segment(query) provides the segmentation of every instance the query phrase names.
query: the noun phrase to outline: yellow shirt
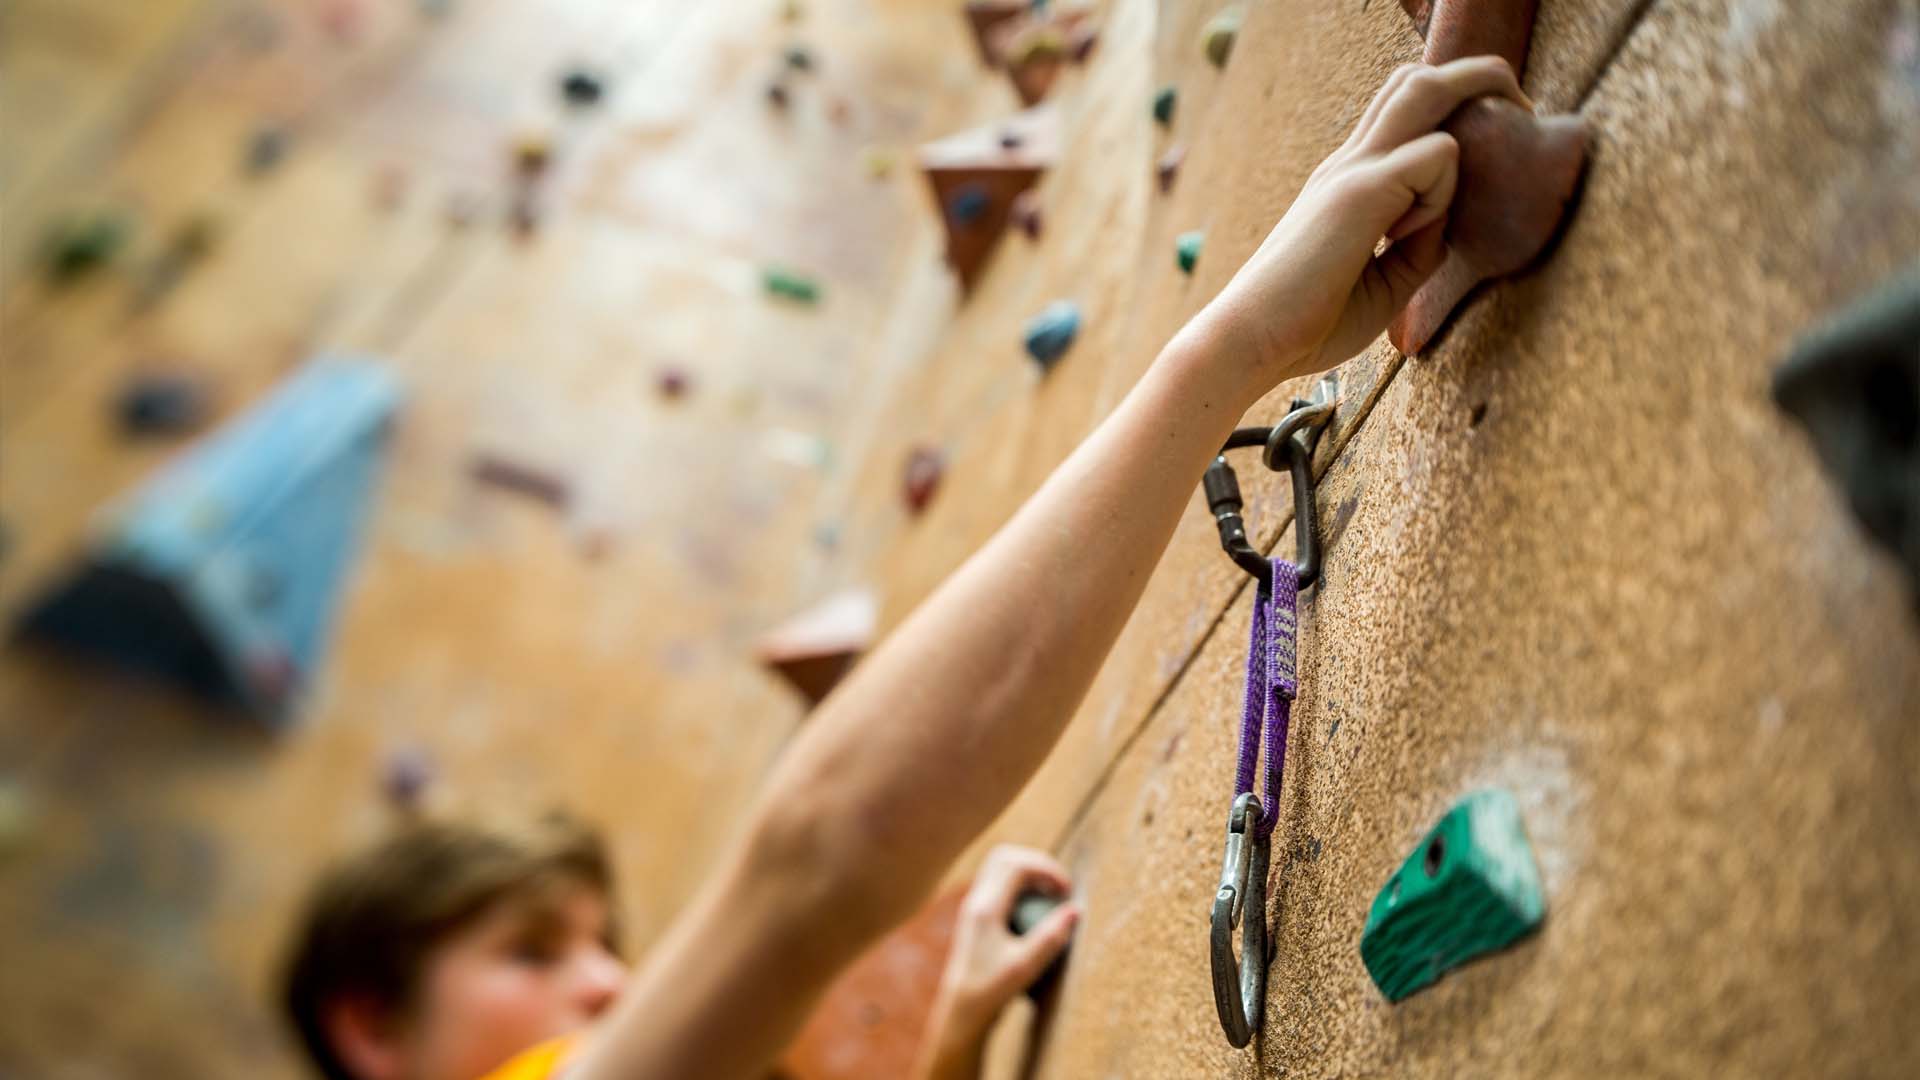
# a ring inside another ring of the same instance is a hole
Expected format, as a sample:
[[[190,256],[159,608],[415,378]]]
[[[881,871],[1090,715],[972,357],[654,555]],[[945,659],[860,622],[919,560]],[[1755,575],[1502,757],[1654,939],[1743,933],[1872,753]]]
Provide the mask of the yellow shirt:
[[[508,1062],[486,1075],[482,1080],[554,1080],[561,1065],[573,1048],[573,1038],[562,1037],[538,1045],[512,1058]]]

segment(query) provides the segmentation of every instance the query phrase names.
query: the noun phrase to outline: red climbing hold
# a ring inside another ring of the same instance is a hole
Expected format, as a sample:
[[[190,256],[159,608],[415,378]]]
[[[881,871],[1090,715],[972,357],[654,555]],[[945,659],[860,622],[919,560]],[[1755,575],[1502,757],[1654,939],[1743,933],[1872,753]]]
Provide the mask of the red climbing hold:
[[[1458,185],[1446,228],[1448,251],[1444,262],[1401,312],[1390,328],[1390,340],[1402,353],[1417,354],[1435,337],[1453,310],[1480,282],[1512,274],[1528,266],[1550,242],[1576,190],[1584,161],[1586,130],[1579,116],[1537,117],[1505,99],[1483,98],[1462,107],[1444,126],[1459,142]]]
[[[1584,120],[1574,115],[1539,117],[1504,99],[1483,98],[1458,108],[1444,125],[1460,147],[1457,188],[1446,227],[1448,253],[1443,263],[1389,328],[1390,341],[1404,353],[1418,353],[1434,339],[1453,311],[1482,281],[1513,274],[1531,264],[1553,239],[1576,191],[1585,160],[1586,132]],[[1402,6],[1426,37],[1425,62],[1437,65],[1466,55],[1502,55],[1518,74],[1524,71],[1537,0],[1402,0]]]
[[[1184,146],[1176,144],[1164,153],[1157,163],[1156,170],[1159,187],[1163,194],[1170,192],[1186,155]]]
[[[1031,239],[1038,239],[1042,229],[1042,210],[1037,190],[1029,188],[1014,198],[1010,211],[1010,221]]]
[[[939,449],[927,446],[917,446],[910,452],[903,477],[903,496],[909,511],[916,515],[924,511],[936,493],[944,474],[946,456]]]
[[[663,398],[674,400],[684,397],[690,386],[690,377],[684,369],[672,366],[661,368],[656,377],[656,389]]]

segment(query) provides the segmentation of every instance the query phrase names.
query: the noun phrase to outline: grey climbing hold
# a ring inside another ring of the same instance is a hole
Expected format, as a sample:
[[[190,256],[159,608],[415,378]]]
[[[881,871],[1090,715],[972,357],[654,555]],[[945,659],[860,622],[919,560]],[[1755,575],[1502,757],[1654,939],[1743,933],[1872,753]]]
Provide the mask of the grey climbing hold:
[[[285,128],[269,125],[256,130],[249,140],[245,161],[247,172],[255,176],[261,176],[275,169],[284,159],[290,148],[291,136]]]
[[[1050,304],[1028,322],[1025,332],[1025,345],[1028,353],[1044,372],[1050,371],[1071,346],[1077,334],[1081,319],[1078,307],[1073,301],[1061,300]]]
[[[1152,115],[1156,122],[1163,126],[1171,126],[1177,99],[1177,90],[1171,83],[1160,88],[1155,95],[1152,104]]]
[[[813,71],[814,63],[812,52],[802,45],[795,45],[787,48],[784,52],[783,57],[786,64],[790,69],[801,72]]]
[[[564,99],[569,105],[580,107],[589,107],[598,104],[604,95],[604,84],[600,77],[590,71],[578,68],[566,73],[561,82],[561,92]]]
[[[121,430],[131,435],[175,435],[188,432],[202,425],[210,412],[210,394],[203,380],[180,374],[147,374],[133,377],[122,388],[115,405]]]
[[[1205,233],[1199,229],[1180,234],[1176,241],[1176,252],[1178,266],[1184,273],[1191,274],[1204,243]]]

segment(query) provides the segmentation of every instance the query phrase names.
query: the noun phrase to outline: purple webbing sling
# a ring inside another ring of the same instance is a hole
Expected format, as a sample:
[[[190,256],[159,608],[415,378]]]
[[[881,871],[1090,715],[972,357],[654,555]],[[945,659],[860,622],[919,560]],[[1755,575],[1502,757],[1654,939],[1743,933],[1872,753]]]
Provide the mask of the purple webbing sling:
[[[1261,821],[1255,835],[1264,840],[1273,830],[1278,820],[1278,798],[1282,782],[1292,701],[1297,694],[1296,656],[1298,573],[1293,563],[1277,558],[1272,560],[1272,590],[1256,589],[1248,653],[1246,682],[1234,795],[1251,792],[1263,740],[1266,748]]]

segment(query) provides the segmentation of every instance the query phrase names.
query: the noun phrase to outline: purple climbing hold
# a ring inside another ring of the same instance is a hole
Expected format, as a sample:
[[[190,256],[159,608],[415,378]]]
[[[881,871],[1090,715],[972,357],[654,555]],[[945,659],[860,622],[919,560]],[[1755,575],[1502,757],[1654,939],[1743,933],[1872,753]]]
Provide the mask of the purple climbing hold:
[[[381,793],[391,805],[402,810],[418,809],[435,777],[432,764],[425,751],[416,746],[401,747],[389,754],[383,766],[380,784]]]

